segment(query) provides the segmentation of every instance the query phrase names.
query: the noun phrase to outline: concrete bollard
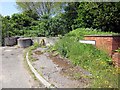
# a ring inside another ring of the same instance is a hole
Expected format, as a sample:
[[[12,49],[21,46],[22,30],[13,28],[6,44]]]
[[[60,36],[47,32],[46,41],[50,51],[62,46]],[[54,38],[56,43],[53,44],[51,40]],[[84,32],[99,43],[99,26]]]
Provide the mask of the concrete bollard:
[[[17,41],[18,37],[6,37],[5,40],[5,46],[10,46],[17,45]]]
[[[18,41],[18,46],[22,48],[25,48],[30,46],[34,43],[33,42],[31,39],[27,38],[19,38]]]

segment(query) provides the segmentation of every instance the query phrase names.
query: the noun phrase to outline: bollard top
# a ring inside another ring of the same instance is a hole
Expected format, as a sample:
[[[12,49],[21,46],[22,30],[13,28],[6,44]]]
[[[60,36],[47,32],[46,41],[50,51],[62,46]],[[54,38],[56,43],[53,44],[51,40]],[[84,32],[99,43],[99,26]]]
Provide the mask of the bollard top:
[[[32,40],[29,38],[20,38],[17,40]]]

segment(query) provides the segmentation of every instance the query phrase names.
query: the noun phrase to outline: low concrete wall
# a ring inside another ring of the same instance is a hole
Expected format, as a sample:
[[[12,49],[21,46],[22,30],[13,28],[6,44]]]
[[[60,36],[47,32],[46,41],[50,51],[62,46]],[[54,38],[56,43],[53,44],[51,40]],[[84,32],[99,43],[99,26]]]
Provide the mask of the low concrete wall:
[[[26,37],[18,36],[14,36],[16,37],[11,37],[5,38],[5,45],[7,46],[11,46],[19,44],[18,43],[18,39],[21,38],[19,39],[24,38],[31,39],[33,42],[34,44],[36,42],[40,44],[43,38],[45,42],[45,43],[47,46],[52,45],[56,44],[55,43],[58,39],[58,37]]]
[[[34,38],[30,38],[34,41],[32,42],[36,42],[40,44],[43,38],[45,42],[45,43],[47,46],[52,45],[54,45],[56,41],[58,41],[59,38],[57,37],[47,37],[49,38],[45,37],[32,37]]]
[[[17,45],[17,39],[20,37],[6,37],[5,40],[5,46],[10,46]]]
[[[29,37],[25,38],[22,38],[18,39],[18,46],[25,48],[25,47],[30,46],[31,46],[30,42],[31,44],[30,40],[32,40],[33,43],[37,42],[37,43],[41,44],[41,42],[44,38],[45,44],[47,46],[54,45],[55,43],[58,39],[58,37],[47,37],[49,38],[45,37]],[[29,39],[31,39],[29,40],[28,41],[28,43],[26,39]]]
[[[31,39],[27,38],[22,38],[18,39],[18,46],[22,48],[25,48],[30,46],[34,43],[33,42]]]

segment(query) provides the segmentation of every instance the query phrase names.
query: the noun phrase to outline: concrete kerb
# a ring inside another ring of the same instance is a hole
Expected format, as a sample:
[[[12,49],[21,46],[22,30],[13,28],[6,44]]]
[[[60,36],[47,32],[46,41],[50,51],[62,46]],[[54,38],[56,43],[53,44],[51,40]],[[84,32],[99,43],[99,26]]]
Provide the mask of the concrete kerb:
[[[48,82],[41,76],[40,75],[37,71],[37,69],[36,71],[30,62],[28,58],[28,53],[27,51],[26,57],[27,63],[30,68],[30,69],[34,74],[39,81],[43,84],[46,86],[44,87],[51,88],[57,88]]]

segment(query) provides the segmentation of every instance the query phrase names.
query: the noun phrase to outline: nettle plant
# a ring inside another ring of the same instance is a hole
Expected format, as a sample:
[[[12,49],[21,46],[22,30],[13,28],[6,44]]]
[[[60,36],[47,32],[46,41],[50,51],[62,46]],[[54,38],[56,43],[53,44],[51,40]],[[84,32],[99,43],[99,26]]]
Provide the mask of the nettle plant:
[[[120,49],[119,47],[116,51],[115,49],[116,52],[120,53]]]

